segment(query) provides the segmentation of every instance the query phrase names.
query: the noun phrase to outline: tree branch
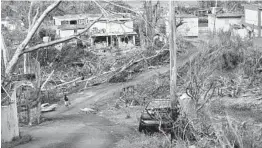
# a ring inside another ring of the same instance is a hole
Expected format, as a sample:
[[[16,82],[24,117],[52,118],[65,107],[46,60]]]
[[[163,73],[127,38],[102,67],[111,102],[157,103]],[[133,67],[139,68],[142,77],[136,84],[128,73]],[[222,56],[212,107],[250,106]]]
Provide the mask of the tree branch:
[[[41,88],[42,91],[43,89],[48,81],[49,81],[54,72],[54,69],[49,75],[48,77],[42,85]]]
[[[55,2],[49,6],[47,8],[32,27],[30,31],[28,33],[26,37],[22,43],[18,46],[16,51],[14,55],[8,64],[6,70],[6,75],[10,75],[12,72],[14,67],[17,63],[19,57],[23,51],[26,47],[29,42],[30,41],[37,30],[47,15],[61,3],[61,0]]]
[[[98,3],[97,4],[96,0],[92,0],[100,9],[102,13],[106,14],[107,17],[109,15],[107,11]]]
[[[33,19],[32,24],[33,26],[35,24],[37,17],[39,13],[39,8],[38,6],[36,14]]]
[[[31,1],[29,10],[28,15],[28,28],[30,31],[31,25],[31,16],[33,4],[33,1]]]
[[[70,36],[65,38],[60,39],[46,43],[39,44],[35,46],[28,48],[23,52],[19,55],[21,55],[25,53],[31,52],[40,48],[46,47],[61,43],[72,39],[76,38],[80,35],[84,33],[90,29],[93,25],[94,24],[101,19],[103,15],[101,15],[101,16],[90,24],[87,28],[75,35]]]

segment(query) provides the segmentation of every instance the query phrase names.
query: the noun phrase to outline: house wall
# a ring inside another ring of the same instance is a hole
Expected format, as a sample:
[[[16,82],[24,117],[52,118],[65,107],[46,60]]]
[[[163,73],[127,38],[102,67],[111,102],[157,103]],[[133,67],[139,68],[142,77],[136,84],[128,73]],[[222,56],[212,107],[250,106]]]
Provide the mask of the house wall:
[[[262,11],[247,9],[245,9],[245,23],[252,25],[258,26],[259,24],[258,19],[259,15],[260,12],[261,16],[260,14],[261,19],[260,17],[261,22],[260,24],[262,24]],[[259,31],[256,27],[254,30],[254,34],[257,38],[258,37]],[[262,37],[262,34],[259,36]]]
[[[216,20],[214,16],[208,16],[208,26],[209,30],[213,32],[214,31],[214,27],[215,27],[215,31],[219,31],[221,30],[225,31],[229,31],[231,25],[236,24],[240,24],[241,22],[241,18],[216,18]]]
[[[74,35],[74,30],[59,30],[60,33],[59,34],[61,38],[66,37],[70,37],[68,36]]]
[[[182,19],[184,22],[185,23],[177,28],[177,32],[179,35],[186,36],[198,36],[198,18],[194,17],[195,18],[182,18]]]
[[[249,24],[253,24],[257,26],[258,24],[258,11],[256,10],[245,9],[245,22]]]
[[[61,20],[57,19],[54,20],[54,25],[58,26],[61,25]]]
[[[254,29],[254,36],[257,37],[258,37],[259,32],[258,29]],[[259,37],[262,37],[262,33],[261,36]],[[261,31],[262,31],[262,30],[261,29]]]

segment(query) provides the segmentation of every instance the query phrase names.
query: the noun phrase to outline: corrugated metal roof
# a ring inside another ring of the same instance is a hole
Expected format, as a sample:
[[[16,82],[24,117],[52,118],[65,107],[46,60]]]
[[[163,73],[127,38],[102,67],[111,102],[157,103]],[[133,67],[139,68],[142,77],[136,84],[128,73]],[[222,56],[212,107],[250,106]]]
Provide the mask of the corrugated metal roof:
[[[209,14],[210,16],[214,16],[215,17],[216,16],[218,18],[240,18],[244,15],[243,14],[229,13],[222,13],[218,14],[214,15],[216,14]]]
[[[134,32],[128,32],[120,33],[122,32],[116,33],[118,32],[112,33],[114,32],[110,33],[95,33],[91,35],[92,37],[103,36],[113,36],[111,35],[115,36],[116,34],[116,36],[121,35],[135,35],[138,33]]]
[[[257,9],[262,10],[262,5],[260,4],[245,4],[244,7],[248,9]]]
[[[180,15],[176,15],[176,17],[181,18],[197,18],[199,17],[191,14],[178,14]]]

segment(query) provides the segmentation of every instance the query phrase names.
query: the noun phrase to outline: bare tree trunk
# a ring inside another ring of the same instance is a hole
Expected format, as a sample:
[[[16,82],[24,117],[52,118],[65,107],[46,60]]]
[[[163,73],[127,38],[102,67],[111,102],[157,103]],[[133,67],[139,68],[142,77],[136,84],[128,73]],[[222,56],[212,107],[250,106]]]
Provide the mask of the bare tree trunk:
[[[2,37],[1,42],[1,49],[3,53],[2,58],[3,56],[4,65],[6,69],[7,64],[9,60],[9,52],[7,48],[6,47],[4,39],[2,33],[1,34],[1,39]]]

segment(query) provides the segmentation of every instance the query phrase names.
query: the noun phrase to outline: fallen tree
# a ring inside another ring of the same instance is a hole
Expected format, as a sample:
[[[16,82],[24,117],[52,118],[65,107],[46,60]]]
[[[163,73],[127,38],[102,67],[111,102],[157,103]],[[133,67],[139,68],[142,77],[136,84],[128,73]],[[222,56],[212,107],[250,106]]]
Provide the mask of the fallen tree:
[[[145,68],[152,66],[160,65],[164,63],[168,63],[169,61],[169,50],[167,49],[161,49],[157,54],[149,57],[144,57],[135,61],[131,60],[129,63],[122,67],[116,70],[114,75],[108,79],[108,82],[112,83],[125,82],[127,79],[128,75],[140,72],[141,71]],[[178,58],[178,60],[181,62],[178,62],[177,66],[181,67],[182,66],[187,62],[191,60],[192,57],[196,55],[197,49],[197,47],[191,44],[187,46],[189,47],[181,47],[185,49],[180,49],[180,52],[186,51],[185,54],[181,54]]]

